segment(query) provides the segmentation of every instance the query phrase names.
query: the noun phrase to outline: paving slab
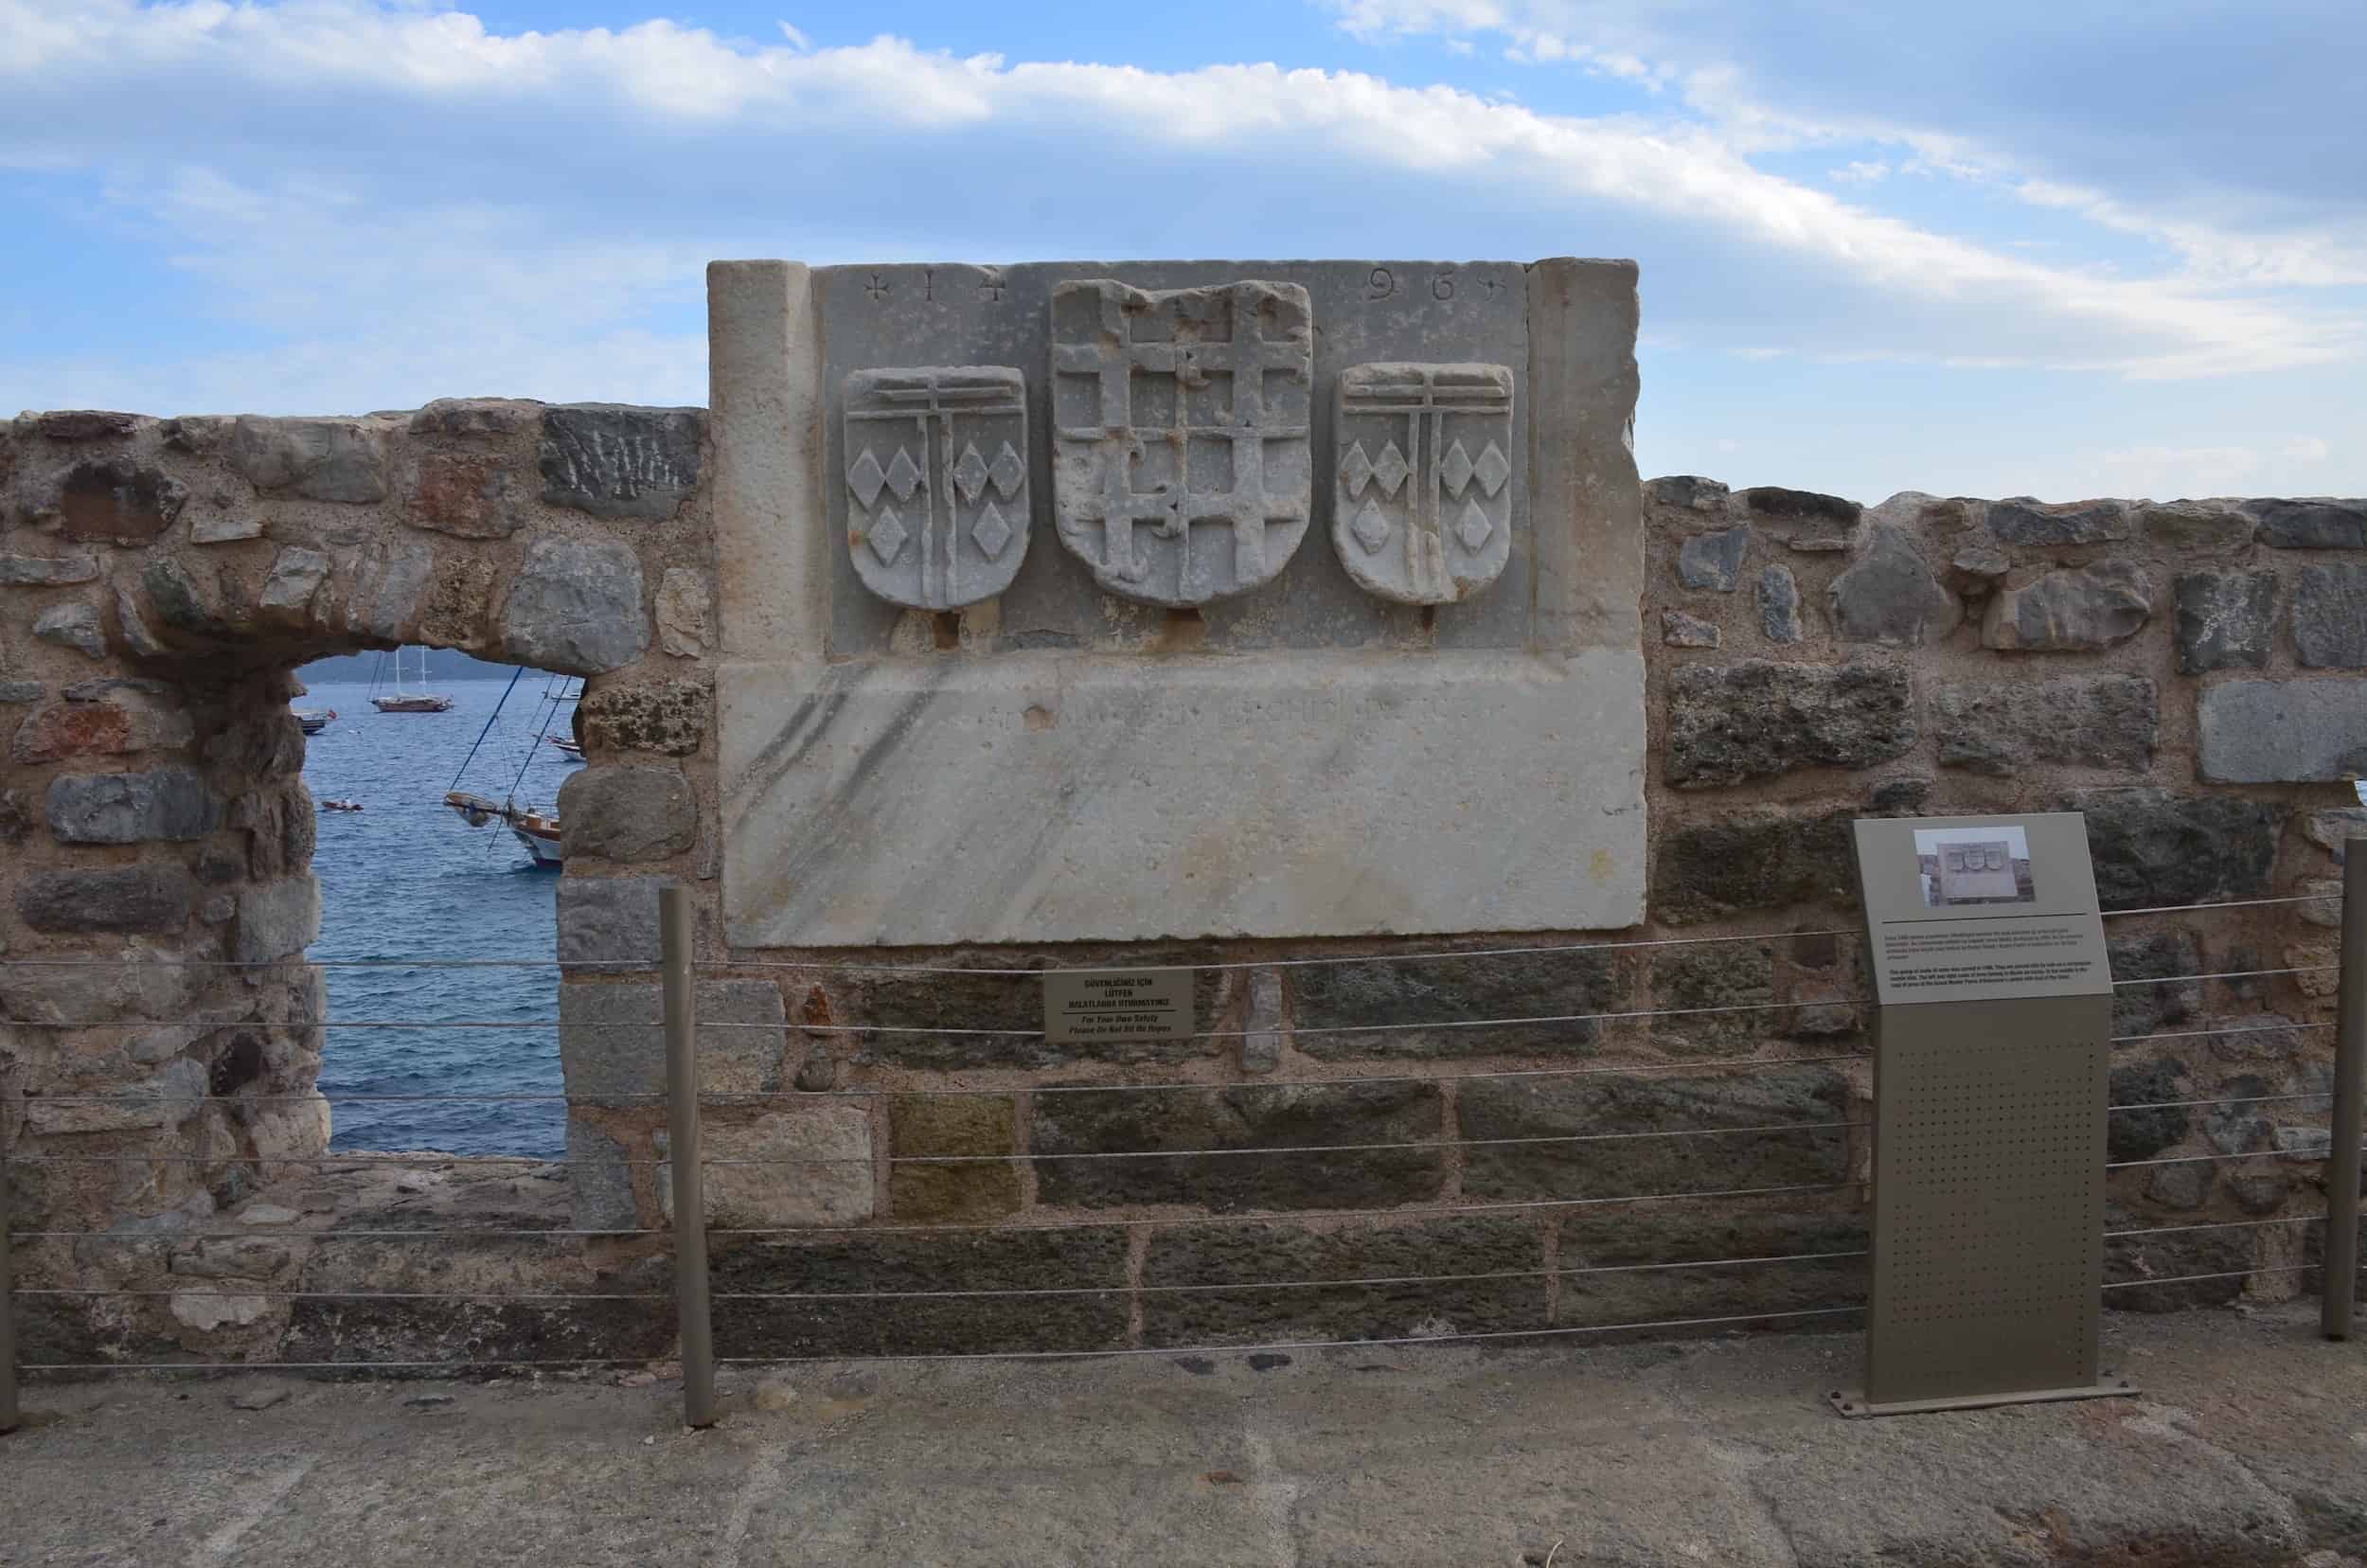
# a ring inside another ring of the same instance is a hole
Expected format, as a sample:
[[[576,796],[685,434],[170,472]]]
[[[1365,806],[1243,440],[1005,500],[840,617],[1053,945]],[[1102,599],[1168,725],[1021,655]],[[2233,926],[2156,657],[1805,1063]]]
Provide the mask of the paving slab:
[[[0,1564],[1198,1564],[1772,1565],[1776,1568],[2113,1564],[2360,1568],[2367,1548],[2367,1345],[2319,1341],[2312,1308],[2300,1304],[2110,1320],[2109,1356],[2143,1381],[2142,1398],[1849,1422],[1821,1400],[1859,1368],[1854,1334],[1728,1335],[1673,1343],[1502,1348],[1390,1346],[1252,1358],[1237,1352],[1078,1361],[822,1363],[725,1369],[721,1424],[686,1433],[668,1369],[480,1381],[321,1382],[255,1375],[33,1385],[27,1427],[0,1442]]]

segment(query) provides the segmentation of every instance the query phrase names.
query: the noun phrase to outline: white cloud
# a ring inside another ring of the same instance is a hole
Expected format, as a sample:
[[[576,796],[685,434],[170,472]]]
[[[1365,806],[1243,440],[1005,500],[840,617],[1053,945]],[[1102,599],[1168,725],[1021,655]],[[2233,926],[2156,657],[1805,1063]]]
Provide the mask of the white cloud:
[[[1842,184],[1873,185],[1888,177],[1892,170],[1891,166],[1883,160],[1853,160],[1842,167],[1828,171],[1828,178]]]
[[[1372,75],[1240,62],[1181,70],[938,53],[889,36],[849,47],[746,44],[673,23],[497,35],[472,16],[344,0],[138,6],[131,0],[0,0],[0,161],[93,170],[236,315],[284,334],[294,373],[268,380],[275,407],[300,389],[349,407],[365,377],[378,402],[455,389],[676,398],[698,380],[696,335],[666,315],[695,319],[701,263],[709,255],[788,253],[823,260],[934,256],[994,258],[1091,249],[1401,254],[1454,235],[1454,249],[1632,251],[1644,260],[1648,319],[1682,337],[1721,342],[1745,326],[1754,352],[2097,369],[2140,378],[2208,375],[2325,363],[2358,352],[2360,323],[2251,291],[2050,264],[1918,225],[1754,167],[1747,148],[1798,131],[1771,121],[1733,131],[1664,117],[1557,116],[1443,87],[1407,87]],[[248,362],[215,354],[148,384],[237,387]],[[1444,27],[1503,27],[1495,0],[1411,0]],[[56,360],[0,365],[9,383],[130,374]],[[1583,56],[1606,72],[1651,69],[1614,41]],[[1359,0],[1374,20],[1409,14],[1402,0]],[[23,401],[64,401],[48,386],[27,385]],[[1697,73],[1687,91],[1716,95],[1717,79]]]
[[[2331,449],[2327,441],[2316,436],[2300,435],[2288,438],[2281,449],[2281,454],[2288,460],[2306,463],[2323,462],[2329,457]]]

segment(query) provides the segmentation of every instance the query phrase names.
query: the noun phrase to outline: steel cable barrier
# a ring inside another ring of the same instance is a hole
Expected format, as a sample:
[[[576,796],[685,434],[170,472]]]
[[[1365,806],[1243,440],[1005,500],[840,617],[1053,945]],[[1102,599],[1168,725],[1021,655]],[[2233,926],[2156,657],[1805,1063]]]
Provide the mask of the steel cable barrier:
[[[1787,1325],[1843,1327],[1862,1313],[1868,1140],[1860,1050],[1776,1051],[1749,1027],[1746,1047],[1667,1060],[1507,1067],[1434,1060],[1426,1072],[1378,1072],[1312,1056],[1255,1076],[1201,1054],[1162,1078],[1125,1061],[1080,1062],[1059,1083],[1018,1077],[1009,1052],[930,1073],[851,1063],[874,1081],[816,1087],[701,1087],[703,1042],[772,1035],[1045,1043],[1046,1030],[698,1017],[700,981],[785,973],[1042,984],[1046,969],[694,960],[688,898],[668,888],[660,900],[660,964],[558,967],[659,978],[662,1017],[602,1023],[647,1054],[663,1038],[663,1089],[579,1085],[565,1093],[329,1094],[332,1103],[552,1103],[595,1118],[664,1112],[654,1158],[54,1149],[177,1128],[202,1106],[317,1105],[319,1092],[14,1094],[0,1204],[27,1175],[92,1176],[119,1199],[178,1167],[251,1174],[234,1217],[171,1210],[98,1229],[0,1226],[0,1429],[16,1424],[17,1377],[273,1370],[343,1376],[639,1367],[679,1359],[689,1423],[712,1422],[718,1364],[1253,1354],[1368,1346],[1580,1341]],[[2323,1167],[2325,1212],[2107,1227],[2108,1293],[2231,1299],[2256,1279],[2322,1274],[2327,1332],[2346,1334],[2357,1278],[2361,1026],[2354,919],[2339,964],[2206,969],[2114,980],[2115,992],[2341,973],[2346,1004],[2336,1023],[2257,1014],[2168,1029],[2144,1008],[2114,1044],[2204,1041],[2240,1063],[2329,1030],[2339,1035],[2332,1083],[2239,1074],[2234,1094],[2116,1093],[2108,1108],[2109,1172]],[[509,1186],[564,1172],[578,1214],[585,1184],[618,1182],[651,1198],[664,1224],[499,1223],[552,1217],[523,1199],[483,1205],[494,1222],[402,1222],[432,1208],[366,1187],[378,1168],[435,1181],[514,1169]],[[1839,994],[1773,1001],[1288,1025],[1291,1038],[1345,1037],[1361,1057],[1388,1060],[1393,1036],[1576,1030],[1675,1019],[1742,1023],[1872,1000]],[[1333,954],[1188,965],[1198,973],[1713,949],[1729,943],[1860,939],[1838,930]],[[178,1331],[149,1326],[108,1353],[18,1359],[18,1323],[55,1307],[106,1305],[117,1319],[153,1326],[164,1310],[204,1342],[226,1327],[236,1347],[209,1360],[171,1352]],[[100,1024],[0,1019],[24,1031],[550,1029],[562,1021],[191,1018]],[[361,1181],[353,1210],[273,1203],[300,1173]],[[2328,902],[2323,897],[2245,900],[2108,912],[2108,919]],[[122,960],[0,958],[0,971],[98,964],[280,969],[129,956]],[[1483,1097],[1550,1130],[1473,1133],[1468,1109]],[[552,968],[525,960],[376,959],[313,968]],[[1745,1169],[1782,1179],[1718,1180],[1720,1149],[1780,1150]],[[839,1152],[743,1153],[749,1127]],[[2327,1126],[2277,1124],[2257,1111],[2324,1106]],[[1183,1042],[1246,1042],[1267,1028],[1193,1029]],[[1693,1255],[1662,1256],[1672,1214]],[[2208,1152],[2170,1154],[2200,1123]],[[2173,1177],[2162,1189],[2182,1203],[2200,1188]],[[1064,973],[1134,973],[1131,966],[1074,966]],[[544,1355],[594,1342],[614,1353]],[[507,1282],[473,1287],[472,1265]]]

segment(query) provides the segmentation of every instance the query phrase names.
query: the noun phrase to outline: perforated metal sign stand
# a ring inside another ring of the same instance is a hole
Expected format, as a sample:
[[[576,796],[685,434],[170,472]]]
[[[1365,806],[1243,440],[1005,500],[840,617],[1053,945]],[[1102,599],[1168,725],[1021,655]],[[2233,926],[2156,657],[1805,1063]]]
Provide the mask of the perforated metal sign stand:
[[[2098,1367],[2111,991],[2083,821],[2075,812],[2023,816],[1859,821],[1854,834],[1871,962],[1877,975],[1875,1215],[1865,1387],[1827,1396],[1841,1415],[1862,1417],[2123,1395],[2134,1386]]]

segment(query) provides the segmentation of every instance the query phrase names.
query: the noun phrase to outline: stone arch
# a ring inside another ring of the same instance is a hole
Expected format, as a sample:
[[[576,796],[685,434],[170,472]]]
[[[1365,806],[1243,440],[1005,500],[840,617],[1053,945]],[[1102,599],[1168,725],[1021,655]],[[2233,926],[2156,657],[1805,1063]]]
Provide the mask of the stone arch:
[[[566,790],[571,856],[595,872],[614,862],[692,864],[708,773],[712,575],[703,411],[452,399],[414,411],[344,418],[147,417],[88,410],[24,416],[0,430],[0,1133],[16,1153],[124,1156],[120,1163],[18,1167],[15,1227],[67,1231],[178,1224],[225,1208],[329,1144],[328,1105],[313,1093],[321,1060],[322,975],[302,957],[319,924],[313,805],[301,776],[305,741],[290,709],[295,667],[322,656],[418,644],[586,677],[583,733],[596,758]],[[111,1258],[83,1279],[117,1284],[158,1259]]]

